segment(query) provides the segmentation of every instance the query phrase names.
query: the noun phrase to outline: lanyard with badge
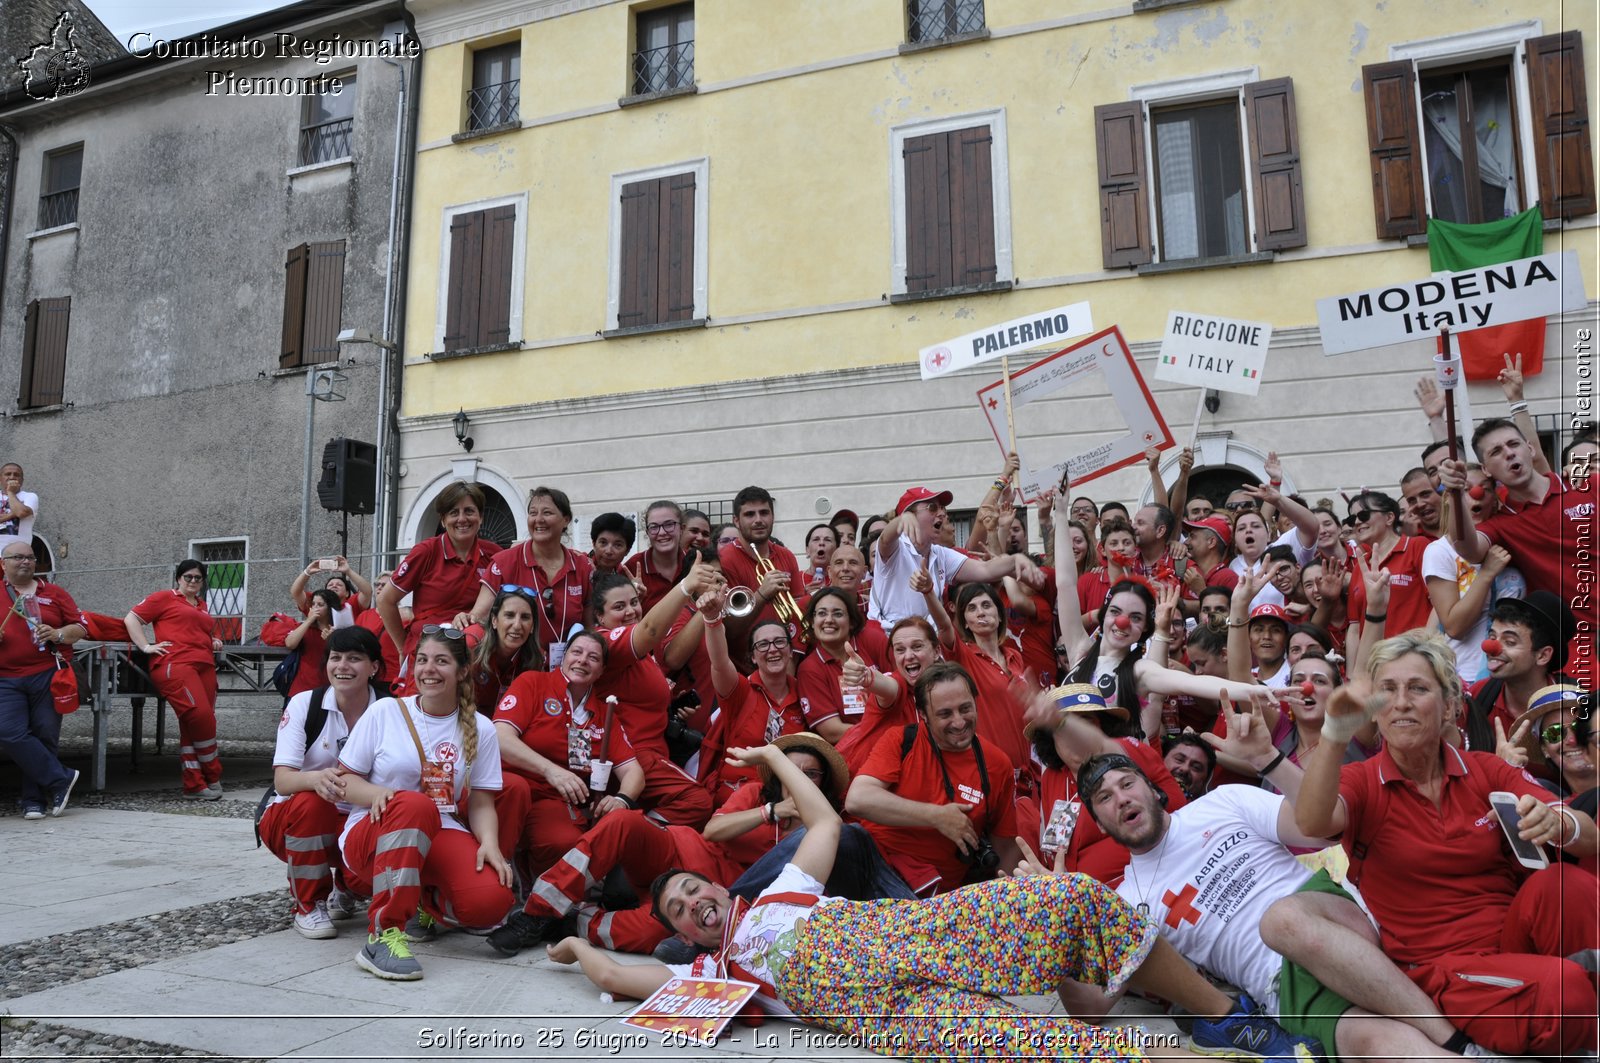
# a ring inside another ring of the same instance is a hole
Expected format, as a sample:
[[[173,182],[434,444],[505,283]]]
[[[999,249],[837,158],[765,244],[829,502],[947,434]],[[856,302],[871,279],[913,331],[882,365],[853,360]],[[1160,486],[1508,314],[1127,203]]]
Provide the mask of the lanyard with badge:
[[[540,616],[541,630],[546,623],[550,626],[552,638],[548,644],[547,657],[548,667],[552,669],[559,667],[564,657],[567,641],[563,639],[563,632],[569,631],[567,620],[571,595],[564,593],[560,594],[561,602],[561,617],[558,625],[555,618],[556,582],[551,578],[546,577],[536,558],[530,569],[534,586],[543,607]],[[572,562],[564,548],[562,571]],[[539,585],[542,578],[546,581],[544,586]],[[564,591],[566,581],[561,581]],[[576,564],[571,566],[575,574]]]
[[[421,792],[432,800],[440,812],[455,813],[457,809],[454,788],[455,764],[447,762],[443,763],[434,762],[427,757],[417,729],[406,703],[401,701],[402,714],[419,755]],[[463,798],[467,797],[467,791],[464,787]],[[418,712],[422,711],[418,702]]]

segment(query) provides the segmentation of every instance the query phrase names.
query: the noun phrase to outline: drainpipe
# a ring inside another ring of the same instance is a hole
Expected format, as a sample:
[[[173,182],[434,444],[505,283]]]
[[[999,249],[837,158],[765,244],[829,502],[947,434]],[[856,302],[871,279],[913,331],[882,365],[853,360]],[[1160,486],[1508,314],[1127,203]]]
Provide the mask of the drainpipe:
[[[0,136],[8,145],[7,180],[3,207],[0,207],[0,322],[4,322],[4,308],[10,236],[13,227],[12,216],[20,156],[20,148],[10,128],[0,123]]]

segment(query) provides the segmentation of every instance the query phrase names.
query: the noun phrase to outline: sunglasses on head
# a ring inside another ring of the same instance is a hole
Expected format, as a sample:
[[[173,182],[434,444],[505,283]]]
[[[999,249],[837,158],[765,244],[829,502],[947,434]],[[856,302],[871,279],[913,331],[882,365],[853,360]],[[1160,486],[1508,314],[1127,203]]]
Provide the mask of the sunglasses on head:
[[[422,628],[423,637],[439,636],[454,641],[465,639],[465,632],[460,629],[450,625],[430,624]]]

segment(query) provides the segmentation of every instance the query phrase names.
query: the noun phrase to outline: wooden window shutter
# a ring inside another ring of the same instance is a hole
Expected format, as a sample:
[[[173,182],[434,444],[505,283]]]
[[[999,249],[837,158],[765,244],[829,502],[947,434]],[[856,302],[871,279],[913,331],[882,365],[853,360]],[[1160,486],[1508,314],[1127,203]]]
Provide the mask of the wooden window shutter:
[[[485,211],[477,211],[453,215],[450,228],[450,267],[447,290],[446,323],[444,341],[444,351],[464,350],[476,344],[480,298]]]
[[[1586,86],[1580,32],[1575,30],[1529,40],[1527,46],[1533,134],[1542,211],[1546,218],[1569,218],[1593,214],[1597,211],[1591,140],[1588,128]]]
[[[1257,225],[1256,250],[1279,250],[1306,246],[1307,241],[1301,165],[1292,79],[1284,78],[1247,84],[1244,95]]]
[[[951,227],[951,276],[956,285],[988,284],[997,279],[994,225],[992,163],[992,131],[987,125],[949,133]]]
[[[483,238],[481,277],[476,336],[473,345],[480,346],[502,345],[509,342],[512,274],[516,219],[516,208],[512,205],[505,205],[487,210]]]
[[[953,286],[948,269],[948,142],[943,134],[907,137],[902,146],[905,192],[906,291],[912,293]]]
[[[620,283],[617,328],[624,328],[653,323],[657,320],[654,275],[658,250],[660,183],[650,180],[623,185],[620,193],[621,223],[619,276]]]
[[[695,305],[694,274],[696,177],[692,172],[672,176],[662,181],[667,206],[663,213],[664,230],[661,241],[666,267],[657,273],[666,291],[660,306],[663,321],[686,321],[694,319]]]
[[[63,401],[65,364],[70,318],[70,297],[39,299],[28,304],[25,324],[24,351],[19,407],[34,408],[59,404]]]
[[[280,348],[280,368],[291,368],[302,364],[304,331],[306,284],[308,271],[309,245],[301,244],[289,250],[286,262],[286,270],[282,338]]]
[[[312,364],[338,360],[339,352],[337,336],[341,326],[343,282],[346,247],[345,240],[307,244],[309,252],[305,278],[303,346],[300,364]]]
[[[1414,69],[1410,60],[1364,66],[1362,70],[1375,205],[1376,232],[1379,238],[1400,238],[1426,232],[1426,212],[1423,183],[1421,140],[1418,127]]]
[[[1103,264],[1108,269],[1138,265],[1150,262],[1153,256],[1146,188],[1148,177],[1145,161],[1144,131],[1145,113],[1142,101],[1097,106],[1094,113],[1100,192]]]

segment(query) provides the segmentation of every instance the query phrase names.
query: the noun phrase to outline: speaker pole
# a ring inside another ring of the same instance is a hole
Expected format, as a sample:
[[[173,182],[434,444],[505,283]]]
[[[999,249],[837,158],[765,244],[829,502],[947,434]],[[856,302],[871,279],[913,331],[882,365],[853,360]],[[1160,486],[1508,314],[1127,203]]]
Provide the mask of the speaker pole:
[[[304,480],[299,533],[299,555],[301,566],[309,565],[309,531],[310,503],[313,473],[313,442],[316,399],[317,370],[306,373],[306,386],[307,404],[305,434]]]
[[[348,545],[348,527],[349,513],[347,509],[341,509],[341,525],[339,533],[340,543],[340,555],[348,558],[349,554]]]

